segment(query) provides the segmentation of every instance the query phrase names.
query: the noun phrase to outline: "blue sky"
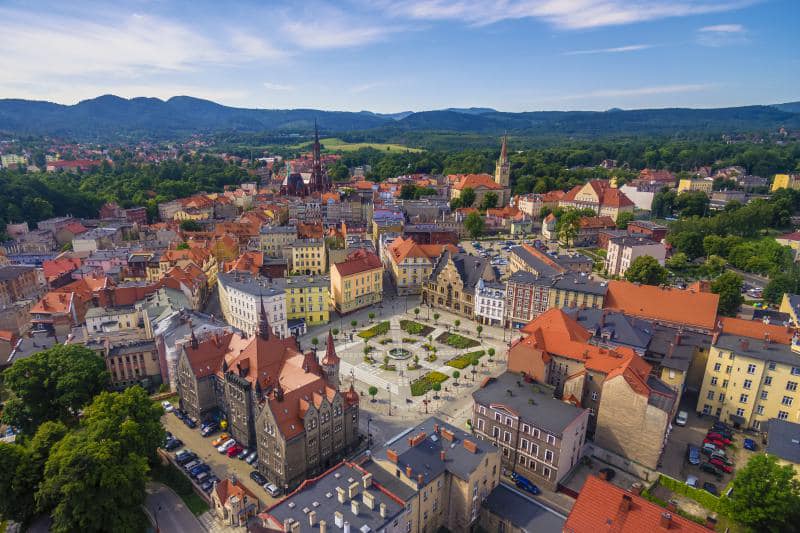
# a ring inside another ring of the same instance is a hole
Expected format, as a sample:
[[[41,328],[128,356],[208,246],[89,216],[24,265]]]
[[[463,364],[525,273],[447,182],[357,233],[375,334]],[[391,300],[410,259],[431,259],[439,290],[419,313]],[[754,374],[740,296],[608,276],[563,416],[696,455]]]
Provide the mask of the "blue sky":
[[[800,100],[800,0],[308,0],[216,1],[118,0],[114,2],[1,0],[0,13],[0,98],[26,98],[71,103],[109,93],[125,97],[191,95],[235,106],[266,108],[312,108],[388,112],[483,105],[506,111],[662,107],[718,107]]]

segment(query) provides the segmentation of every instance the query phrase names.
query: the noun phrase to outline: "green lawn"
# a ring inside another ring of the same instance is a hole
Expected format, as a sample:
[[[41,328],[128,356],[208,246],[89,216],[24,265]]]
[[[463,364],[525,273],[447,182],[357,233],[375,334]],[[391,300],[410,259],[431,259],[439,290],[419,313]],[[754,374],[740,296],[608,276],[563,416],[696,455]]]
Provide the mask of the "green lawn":
[[[188,478],[173,465],[171,463],[167,465],[161,465],[152,469],[151,474],[152,479],[169,487],[178,494],[193,514],[197,516],[210,509],[203,499],[194,491],[191,483]]]
[[[349,152],[358,150],[364,148],[371,148],[384,151],[393,152],[422,152],[422,149],[408,147],[403,145],[387,143],[371,143],[367,142],[355,143],[351,143],[338,138],[325,138],[320,140],[324,150],[330,152]],[[292,146],[292,148],[302,149],[310,147],[312,143],[310,141]]]

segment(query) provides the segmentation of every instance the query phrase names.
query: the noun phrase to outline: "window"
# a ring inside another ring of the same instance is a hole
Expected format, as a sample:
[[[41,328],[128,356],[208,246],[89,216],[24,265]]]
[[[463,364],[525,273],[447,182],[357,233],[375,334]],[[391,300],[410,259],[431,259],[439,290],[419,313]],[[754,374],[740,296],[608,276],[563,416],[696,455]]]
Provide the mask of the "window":
[[[748,395],[746,394],[741,394],[740,397],[739,402],[742,403],[747,403],[748,399]]]
[[[495,421],[501,422],[502,418],[500,414],[500,413],[495,412],[495,417],[494,415]]]
[[[747,390],[751,389],[752,385],[752,381],[750,380],[744,380],[743,384],[743,388]]]
[[[486,414],[486,410],[485,406],[479,406],[479,410],[480,414],[484,415]]]
[[[492,436],[496,438],[500,436],[500,431],[498,427],[493,427],[492,432]]]
[[[725,398],[725,394],[720,392],[718,398],[720,402],[723,402]]]
[[[597,401],[598,397],[598,393],[596,392],[592,392],[591,394],[591,398],[593,401]]]
[[[791,372],[792,375],[800,375],[800,367],[792,367]]]
[[[526,458],[524,455],[520,455],[519,458],[519,463],[524,466],[526,466]]]
[[[478,431],[479,430],[483,430],[484,428],[484,420],[482,419],[478,419],[477,424]]]
[[[503,434],[503,441],[509,443],[510,443],[511,437],[510,433],[508,431],[504,431]]]
[[[710,384],[713,386],[716,386],[718,381],[719,380],[715,377],[712,377],[711,380]]]
[[[531,432],[530,431],[530,426],[526,424],[522,424],[522,432],[527,433]]]
[[[789,406],[791,406],[793,401],[792,397],[786,396],[784,396],[781,401],[782,405]]]
[[[540,438],[540,433],[539,429],[535,428],[533,430],[533,436],[536,438]]]
[[[713,400],[715,395],[714,391],[708,391],[707,395],[707,399],[709,400]]]
[[[546,450],[545,453],[545,461],[549,463],[553,463],[552,462],[554,455],[552,451],[550,450]]]
[[[547,479],[549,479],[551,470],[547,467],[544,467],[543,470],[542,475]]]
[[[736,412],[737,416],[744,416],[745,411],[744,410],[743,408],[738,408]]]
[[[550,444],[555,444],[556,440],[555,436],[551,435],[548,434],[546,440],[547,443]]]
[[[506,417],[505,420],[505,424],[509,426],[513,427],[513,423],[511,418],[510,417]]]
[[[711,406],[705,403],[702,410],[703,414],[707,415],[711,413]]]
[[[530,453],[535,456],[538,456],[538,445],[534,443],[531,443],[530,448]]]
[[[763,415],[764,411],[764,406],[762,405],[758,405],[756,408],[756,414],[761,415]]]
[[[768,391],[762,391],[760,395],[760,397],[762,400],[766,400],[768,397]]]
[[[764,380],[764,385],[771,385],[772,381],[772,376],[766,376]]]
[[[729,384],[729,380],[727,379],[726,378],[723,382],[722,386],[723,388],[727,388],[728,384]]]
[[[768,370],[773,371],[776,369],[776,363],[774,362],[769,362],[768,366]]]
[[[756,370],[756,365],[754,364],[749,364],[747,368],[747,373],[750,374],[754,374]]]
[[[777,418],[780,420],[787,420],[788,418],[788,412],[784,411],[779,411],[778,414]]]
[[[726,373],[730,374],[732,370],[732,366],[731,365],[727,365],[726,368]]]
[[[520,448],[524,450],[525,451],[527,451],[529,446],[529,441],[526,439],[522,438],[520,442]]]
[[[796,391],[797,389],[797,382],[789,381],[788,383],[787,381],[786,390],[789,391]]]
[[[714,367],[714,371],[719,371],[721,368],[721,364],[719,363],[715,363]]]

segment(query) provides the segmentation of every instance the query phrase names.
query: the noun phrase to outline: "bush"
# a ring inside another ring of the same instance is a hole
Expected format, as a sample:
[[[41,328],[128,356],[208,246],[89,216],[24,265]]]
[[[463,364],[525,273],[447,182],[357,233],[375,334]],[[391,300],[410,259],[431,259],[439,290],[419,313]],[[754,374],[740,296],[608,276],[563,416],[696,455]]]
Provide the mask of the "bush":
[[[473,359],[482,357],[486,354],[484,350],[478,350],[480,351],[469,352],[453,358],[445,362],[446,365],[455,368],[459,369],[463,369],[470,365]]]
[[[422,348],[426,350],[427,351],[432,351],[434,350],[434,346],[433,345],[429,343],[426,343],[422,345]]]
[[[415,321],[409,320],[400,320],[400,328],[410,334],[423,336],[426,336],[432,332],[433,328],[424,325]]]
[[[358,336],[364,339],[371,339],[379,335],[384,335],[389,332],[390,326],[390,321],[383,321],[373,326],[358,333]]]
[[[689,486],[682,482],[663,475],[659,475],[658,483],[675,493],[685,496],[695,501],[710,511],[715,512],[719,512],[720,508],[720,498],[711,494],[707,491]]]
[[[434,362],[437,360],[437,356],[435,354],[431,354],[427,356],[426,356],[425,360],[429,362]]]
[[[411,338],[407,337],[403,337],[402,340],[403,343],[414,343],[418,342],[418,339]]]
[[[431,390],[432,390],[434,383],[442,383],[448,379],[448,376],[436,371],[431,371],[411,383],[411,392],[412,396],[420,396]]]
[[[439,342],[458,349],[466,349],[481,346],[478,341],[456,334],[448,333],[444,333],[437,338]]]
[[[392,339],[387,337],[388,338],[384,338],[378,341],[380,343],[378,344],[384,345],[392,343],[393,341]]]

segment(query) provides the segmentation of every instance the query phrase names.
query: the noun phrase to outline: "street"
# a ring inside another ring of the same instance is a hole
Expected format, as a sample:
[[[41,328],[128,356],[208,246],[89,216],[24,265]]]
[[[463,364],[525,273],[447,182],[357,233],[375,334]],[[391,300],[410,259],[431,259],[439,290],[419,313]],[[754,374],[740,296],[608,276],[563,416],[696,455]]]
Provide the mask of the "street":
[[[147,495],[145,503],[145,509],[150,518],[156,525],[156,530],[165,533],[194,533],[202,530],[203,528],[200,522],[186,506],[178,495],[167,487],[159,483],[148,483],[146,489]]]

